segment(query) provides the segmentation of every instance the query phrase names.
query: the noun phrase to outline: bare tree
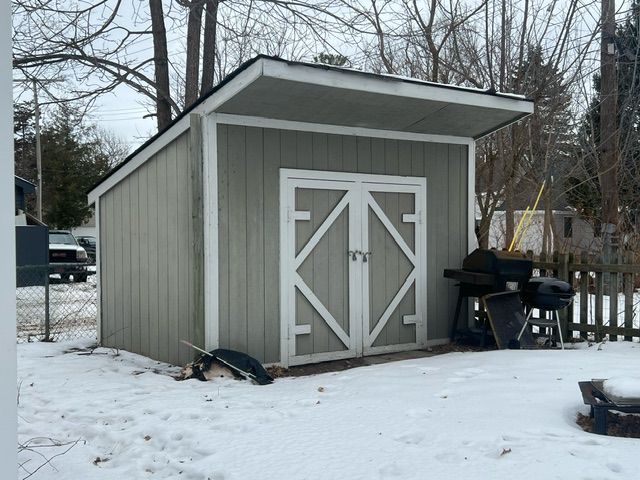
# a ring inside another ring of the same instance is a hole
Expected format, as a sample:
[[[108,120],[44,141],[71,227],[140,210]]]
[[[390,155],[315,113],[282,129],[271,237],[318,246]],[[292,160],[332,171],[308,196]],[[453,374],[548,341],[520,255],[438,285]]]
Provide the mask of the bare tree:
[[[125,0],[12,0],[14,19],[14,67],[28,77],[66,74],[69,81],[59,92],[51,91],[56,100],[65,101],[83,99],[88,109],[99,95],[111,92],[120,85],[125,85],[140,93],[147,101],[160,129],[166,126],[173,117],[195,102],[201,93],[210,90],[215,82],[243,61],[259,53],[271,52],[286,53],[290,57],[311,57],[328,45],[327,32],[332,30],[331,24],[345,24],[333,10],[339,0],[301,1],[261,0],[246,2],[239,0],[149,0],[145,2],[129,2]]]
[[[598,0],[413,0],[151,0],[133,3],[122,0],[14,0],[14,66],[28,76],[68,74],[76,85],[65,90],[90,105],[93,99],[124,84],[139,92],[147,101],[161,129],[235,67],[258,53],[283,56],[293,59],[312,59],[321,52],[344,56],[352,67],[486,89],[521,93],[536,99],[536,112],[531,118],[478,142],[476,191],[480,214],[480,243],[485,243],[492,217],[497,208],[506,208],[506,247],[514,235],[514,212],[524,192],[534,198],[543,180],[548,182],[542,202],[547,212],[544,235],[546,249],[552,248],[552,209],[566,189],[564,178],[587,169],[581,162],[568,161],[565,151],[568,136],[576,134],[585,101],[593,93],[588,85],[596,63],[599,8]]]
[[[523,202],[522,191],[533,201],[543,181],[547,180],[543,203],[548,211],[545,238],[552,239],[551,209],[562,195],[564,176],[571,165],[566,156],[568,137],[575,133],[576,125],[570,114],[575,107],[574,97],[581,80],[590,75],[597,31],[597,1],[526,0],[522,2],[503,0],[478,0],[474,2],[451,0],[408,0],[401,3],[377,0],[344,2],[351,13],[349,22],[360,30],[353,32],[353,43],[359,50],[358,54],[348,56],[352,62],[376,71],[408,75],[429,80],[524,94],[536,101],[536,111],[531,118],[483,139],[477,144],[477,201],[481,215],[479,230],[479,243],[486,245],[491,219],[497,207],[506,209],[506,247],[514,236],[514,209]],[[545,248],[553,248],[549,240]]]
[[[564,195],[564,179],[573,167],[568,151],[577,127],[572,114],[576,104],[577,86],[590,72],[589,58],[595,50],[596,29],[587,20],[593,13],[589,4],[573,1],[567,2],[561,11],[558,2],[527,0],[519,9],[506,2],[487,4],[491,11],[485,15],[485,32],[501,32],[497,39],[488,33],[486,65],[499,66],[488,70],[491,85],[497,85],[499,89],[521,93],[535,100],[536,109],[531,117],[483,140],[479,146],[477,192],[482,217],[480,223],[480,242],[486,244],[492,212],[500,205],[505,209],[505,247],[511,244],[515,229],[514,210],[522,207],[522,191],[529,198],[523,203],[531,206],[543,182],[545,186],[542,203],[545,213],[543,247],[547,252],[558,245],[552,245],[551,238],[558,239],[553,231],[552,210]],[[493,24],[499,17],[500,26]],[[535,51],[536,60],[530,56]]]
[[[170,87],[169,78],[169,70],[166,31],[164,20],[163,8],[161,0],[149,0],[149,7],[151,18],[151,25],[153,38],[155,81],[155,96],[157,120],[158,130],[170,123],[171,119]]]
[[[203,62],[201,86],[201,92],[206,92],[213,88],[214,82],[214,78],[216,50],[218,11],[219,4],[222,3],[218,0],[205,0],[205,21],[203,47]]]

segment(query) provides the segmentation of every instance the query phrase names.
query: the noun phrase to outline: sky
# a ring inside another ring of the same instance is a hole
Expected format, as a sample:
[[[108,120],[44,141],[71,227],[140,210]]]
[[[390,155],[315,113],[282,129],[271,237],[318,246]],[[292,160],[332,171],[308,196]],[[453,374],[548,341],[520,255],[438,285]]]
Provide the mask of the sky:
[[[157,132],[155,117],[145,117],[149,113],[141,101],[141,95],[135,92],[129,87],[123,85],[116,88],[113,93],[105,95],[98,101],[89,118],[102,128],[113,132],[132,151]]]
[[[155,117],[144,118],[149,112],[149,99],[122,83],[111,92],[99,97],[87,115],[86,121],[115,134],[128,148],[130,153],[157,132]],[[124,0],[117,23],[135,30],[140,30],[141,24],[134,19],[139,15],[146,16],[145,3],[138,0]],[[142,36],[132,41],[119,53],[125,53],[139,61],[153,57],[153,48],[150,36]],[[182,55],[184,40],[180,34],[184,31],[167,19],[167,30],[169,55]],[[30,101],[33,97],[30,84],[26,89],[25,85],[14,81],[14,101]],[[58,96],[66,97],[64,90],[73,88],[73,72],[63,73],[64,82],[51,86]],[[39,89],[43,123],[53,110],[45,104],[49,99],[43,89]],[[165,14],[176,15],[176,9],[171,7],[173,0],[165,0]],[[24,78],[20,72],[14,70],[14,78]],[[79,6],[83,2],[96,3],[91,0],[79,0]],[[101,83],[97,78],[94,83],[98,87]],[[113,5],[113,1],[109,0],[108,5]],[[143,25],[147,25],[147,21],[143,19]]]
[[[99,98],[85,119],[87,123],[93,124],[116,135],[119,142],[126,144],[130,153],[157,132],[155,117],[145,117],[149,113],[142,102],[142,96],[125,85],[121,85],[112,92]],[[14,101],[31,101],[33,97],[31,87],[27,88],[14,82]],[[42,104],[42,119],[41,124],[46,122],[47,117],[51,115],[53,110],[46,103],[48,99],[45,93],[39,90],[39,99]],[[20,73],[14,77],[21,78]]]

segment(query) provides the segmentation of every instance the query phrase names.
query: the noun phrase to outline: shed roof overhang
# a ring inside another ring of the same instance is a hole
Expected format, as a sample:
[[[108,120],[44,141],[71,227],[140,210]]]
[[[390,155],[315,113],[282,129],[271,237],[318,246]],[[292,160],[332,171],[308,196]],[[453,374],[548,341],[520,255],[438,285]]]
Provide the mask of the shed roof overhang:
[[[89,193],[90,204],[154,155],[166,145],[189,128],[189,114],[206,115],[213,113],[262,118],[266,127],[269,120],[281,120],[315,124],[365,128],[373,132],[383,130],[413,134],[439,135],[444,142],[448,138],[477,139],[533,113],[534,103],[522,96],[434,83],[391,75],[384,75],[325,65],[286,61],[277,57],[257,56],[244,64],[186,110],[169,125],[142,145],[94,186]]]
[[[249,84],[215,108],[215,112],[293,121],[436,135],[444,135],[477,139],[532,113],[534,106],[532,101],[517,95],[509,95],[474,89],[438,84],[389,75],[381,75],[317,64],[290,62],[269,57],[261,57],[259,73]]]

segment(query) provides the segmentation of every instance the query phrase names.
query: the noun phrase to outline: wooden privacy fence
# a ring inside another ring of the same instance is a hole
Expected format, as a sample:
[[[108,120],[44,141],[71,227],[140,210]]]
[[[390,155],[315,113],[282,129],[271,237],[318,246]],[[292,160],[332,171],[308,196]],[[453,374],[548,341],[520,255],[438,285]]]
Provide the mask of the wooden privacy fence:
[[[584,338],[591,334],[595,341],[600,341],[608,335],[610,341],[617,341],[619,336],[629,341],[640,339],[639,305],[640,295],[635,290],[636,280],[640,280],[640,264],[634,264],[632,255],[612,253],[608,263],[603,263],[601,258],[592,256],[585,252],[577,255],[571,254],[556,253],[548,257],[543,254],[535,258],[532,253],[526,253],[533,260],[534,274],[537,269],[540,276],[552,276],[571,283],[576,291],[576,296],[573,304],[560,312],[560,318],[564,333],[564,338],[574,338],[574,331]]]

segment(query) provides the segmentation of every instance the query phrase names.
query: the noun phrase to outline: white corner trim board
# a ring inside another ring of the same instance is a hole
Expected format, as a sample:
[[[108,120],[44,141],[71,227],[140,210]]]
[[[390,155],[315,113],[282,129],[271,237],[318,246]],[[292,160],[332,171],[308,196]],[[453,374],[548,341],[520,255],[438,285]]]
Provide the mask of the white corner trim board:
[[[469,254],[478,246],[478,242],[475,232],[475,182],[476,160],[475,156],[476,152],[476,141],[471,141],[468,146],[468,171],[467,175],[468,187],[468,207],[467,211],[468,219],[468,241],[467,250]]]
[[[101,329],[101,277],[100,279],[101,271],[101,252],[100,221],[100,209],[99,200],[97,200],[94,205],[96,229],[96,249],[95,253],[96,273],[95,271],[96,279],[96,319],[97,341],[98,345],[100,345],[102,340]]]
[[[204,206],[203,217],[205,222],[204,237],[204,322],[205,347],[208,351],[219,347],[219,297],[218,280],[219,276],[218,253],[218,164],[217,147],[217,119],[215,113],[204,117],[202,122],[203,134],[203,182]]]

